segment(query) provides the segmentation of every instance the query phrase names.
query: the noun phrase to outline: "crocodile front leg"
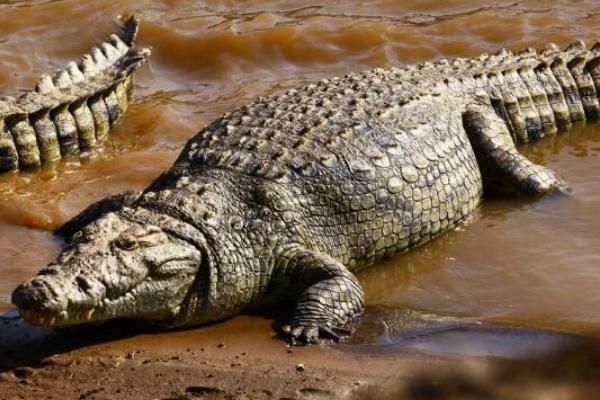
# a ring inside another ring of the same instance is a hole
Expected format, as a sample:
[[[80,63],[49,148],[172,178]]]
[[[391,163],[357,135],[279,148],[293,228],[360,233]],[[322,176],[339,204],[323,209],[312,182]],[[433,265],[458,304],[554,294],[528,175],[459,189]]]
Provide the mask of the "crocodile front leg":
[[[564,183],[554,172],[547,168],[533,163],[518,153],[505,122],[496,114],[492,107],[481,104],[470,104],[463,116],[464,126],[474,150],[482,173],[485,188],[528,195],[541,195],[563,190],[567,187]]]
[[[338,340],[340,335],[350,333],[343,327],[363,312],[363,291],[355,276],[343,265],[331,257],[317,251],[302,249],[296,249],[288,252],[281,259],[273,277],[273,284],[296,298],[296,305],[291,317],[290,323],[283,328],[283,332],[291,345],[316,343],[319,338],[327,338]]]

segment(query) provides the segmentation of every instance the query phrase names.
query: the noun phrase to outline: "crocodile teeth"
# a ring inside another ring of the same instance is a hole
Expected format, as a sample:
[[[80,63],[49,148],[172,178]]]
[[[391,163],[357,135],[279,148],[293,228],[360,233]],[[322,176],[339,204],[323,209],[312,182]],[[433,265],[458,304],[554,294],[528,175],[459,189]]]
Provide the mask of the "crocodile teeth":
[[[91,319],[93,312],[93,311],[91,308],[90,310],[84,311],[83,314],[84,319],[88,321]]]

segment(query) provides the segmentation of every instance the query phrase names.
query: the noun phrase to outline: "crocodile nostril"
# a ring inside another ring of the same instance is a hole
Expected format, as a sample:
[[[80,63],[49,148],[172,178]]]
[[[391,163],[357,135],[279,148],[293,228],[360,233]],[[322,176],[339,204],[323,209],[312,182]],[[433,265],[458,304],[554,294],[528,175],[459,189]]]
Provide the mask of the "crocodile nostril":
[[[17,287],[12,295],[12,302],[20,309],[54,310],[63,309],[65,305],[63,296],[53,288],[53,285],[45,279],[35,278]]]
[[[46,282],[41,280],[39,280],[35,279],[31,281],[31,286],[38,288],[41,288],[46,286]]]
[[[76,276],[76,282],[78,286],[82,291],[87,292],[88,292],[91,287],[90,283],[83,277],[82,276],[78,276],[77,278]]]

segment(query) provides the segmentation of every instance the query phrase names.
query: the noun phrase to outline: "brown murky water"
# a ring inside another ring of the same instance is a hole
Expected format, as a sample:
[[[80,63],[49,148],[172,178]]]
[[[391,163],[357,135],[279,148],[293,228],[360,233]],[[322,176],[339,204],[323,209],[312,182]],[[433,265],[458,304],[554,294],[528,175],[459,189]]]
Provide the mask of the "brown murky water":
[[[513,50],[528,46],[539,47],[552,40],[562,46],[579,37],[591,42],[600,25],[600,3],[596,1],[435,0],[287,1],[180,1],[53,0],[47,1],[0,1],[0,94],[13,94],[32,87],[39,74],[66,64],[113,31],[120,14],[138,13],[143,19],[140,42],[154,47],[153,59],[137,76],[137,100],[110,139],[105,153],[98,158],[58,163],[39,172],[0,175],[0,310],[9,308],[10,291],[54,257],[61,245],[48,232],[91,202],[125,189],[142,188],[173,162],[186,140],[218,115],[260,96],[318,79],[376,67],[395,66],[443,57],[472,56],[506,47]],[[600,233],[600,124],[589,124],[522,149],[529,157],[558,171],[572,186],[572,194],[534,201],[523,199],[487,199],[471,226],[434,241],[420,249],[360,273],[369,303],[577,330],[600,332]]]

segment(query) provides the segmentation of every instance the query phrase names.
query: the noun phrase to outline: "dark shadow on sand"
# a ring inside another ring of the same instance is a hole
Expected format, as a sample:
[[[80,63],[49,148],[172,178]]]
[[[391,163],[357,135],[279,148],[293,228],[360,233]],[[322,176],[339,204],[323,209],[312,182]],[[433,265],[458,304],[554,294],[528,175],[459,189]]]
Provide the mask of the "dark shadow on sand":
[[[352,325],[352,336],[344,338],[338,343],[327,341],[323,343],[345,352],[358,352],[391,354],[395,352],[416,352],[426,354],[450,354],[486,357],[521,358],[534,356],[580,343],[585,339],[578,335],[565,332],[510,325],[457,316],[437,314],[415,310],[409,310],[380,306],[368,306],[362,317]],[[147,335],[162,334],[166,331],[139,320],[113,320],[100,325],[86,325],[64,328],[48,328],[31,326],[19,318],[0,318],[0,373],[22,367],[41,367],[51,362],[50,357],[79,349],[125,339],[143,334]],[[277,307],[267,307],[247,313],[271,321],[272,332],[279,332],[288,319],[290,307],[282,304]],[[275,334],[271,337],[280,346],[284,345],[284,339]]]
[[[69,352],[81,348],[123,339],[144,333],[151,333],[154,331],[148,326],[140,325],[139,322],[115,320],[98,326],[89,325],[76,327],[54,328],[38,327],[30,325],[21,319],[0,319],[0,372],[2,372],[24,366],[39,367],[45,364],[48,357]]]
[[[140,320],[113,320],[100,324],[92,324],[69,327],[56,328],[32,326],[19,317],[9,318],[0,315],[0,373],[6,371],[21,367],[40,367],[45,365],[49,357],[70,352],[78,349],[112,342],[129,338],[143,334],[150,335],[176,331],[178,329],[164,330]],[[253,310],[245,314],[273,320],[274,331],[277,332],[285,321],[289,308],[282,306],[278,307],[266,307],[259,310]],[[283,340],[275,335],[273,340]]]

